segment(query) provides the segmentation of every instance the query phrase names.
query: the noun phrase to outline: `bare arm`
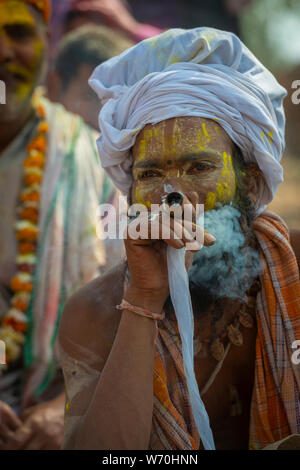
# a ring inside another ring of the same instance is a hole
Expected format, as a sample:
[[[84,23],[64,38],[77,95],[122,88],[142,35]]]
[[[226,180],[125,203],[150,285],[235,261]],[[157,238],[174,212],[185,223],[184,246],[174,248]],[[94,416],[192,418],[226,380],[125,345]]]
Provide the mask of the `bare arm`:
[[[114,316],[114,307],[111,306],[112,313],[106,306],[99,312],[99,304],[95,304],[98,318],[95,319],[98,341],[85,334],[86,326],[92,314],[90,301],[85,304],[84,299],[78,298],[79,293],[67,303],[62,319],[59,338],[61,348],[74,358],[83,359],[76,351],[70,349],[70,343],[78,345],[78,353],[82,345],[85,349],[88,343],[96,345],[93,350],[101,359],[97,367],[100,374],[98,380],[94,380],[88,387],[79,392],[75,398],[68,403],[66,415],[66,426],[68,426],[68,418],[75,416],[82,416],[64,444],[65,449],[148,449],[152,421],[153,401],[153,370],[155,325],[153,320],[138,316],[131,312],[123,311],[119,325],[110,351],[106,340],[111,334],[109,323]],[[139,292],[127,292],[127,300],[154,311],[162,308],[153,300],[147,300],[145,294],[139,302]]]
[[[153,378],[155,323],[152,319],[141,317],[124,309],[120,317],[114,302],[109,301],[109,292],[115,284],[114,278],[108,275],[97,285],[92,283],[77,294],[67,304],[62,319],[59,338],[62,349],[66,350],[70,341],[81,346],[92,347],[92,353],[101,359],[102,363],[98,365],[100,374],[99,379],[90,384],[89,390],[84,390],[69,404],[67,416],[81,416],[69,440],[65,443],[64,448],[75,449],[148,449],[152,423],[153,403]],[[170,240],[138,240],[127,238],[125,244],[130,275],[130,284],[124,296],[129,303],[157,313],[161,312],[169,292],[166,256],[167,244],[180,249],[193,238],[191,234],[192,222],[182,232],[180,223],[176,220],[171,220]],[[163,232],[162,227],[163,221],[159,217],[153,222],[158,224],[160,236]],[[150,222],[147,215],[144,220],[150,232]],[[212,244],[210,239],[205,234],[205,243]],[[195,242],[197,251],[202,246]],[[117,317],[119,322],[114,326]],[[111,341],[106,340],[111,336]]]

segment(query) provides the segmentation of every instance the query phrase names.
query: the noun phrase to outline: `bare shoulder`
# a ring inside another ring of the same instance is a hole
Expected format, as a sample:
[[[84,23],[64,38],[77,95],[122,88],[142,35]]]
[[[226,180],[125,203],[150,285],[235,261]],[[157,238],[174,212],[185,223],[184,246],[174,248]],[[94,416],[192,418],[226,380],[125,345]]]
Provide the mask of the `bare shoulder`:
[[[296,256],[299,268],[300,270],[300,230],[298,229],[291,229],[290,231],[290,235],[291,245]]]
[[[104,362],[109,353],[117,331],[120,320],[121,313],[115,307],[121,300],[123,294],[123,290],[125,270],[124,264],[120,264],[106,274],[95,279],[74,293],[68,300],[64,308],[60,324],[58,340],[60,347],[71,356],[81,358],[81,351],[88,350],[101,358],[101,362]]]

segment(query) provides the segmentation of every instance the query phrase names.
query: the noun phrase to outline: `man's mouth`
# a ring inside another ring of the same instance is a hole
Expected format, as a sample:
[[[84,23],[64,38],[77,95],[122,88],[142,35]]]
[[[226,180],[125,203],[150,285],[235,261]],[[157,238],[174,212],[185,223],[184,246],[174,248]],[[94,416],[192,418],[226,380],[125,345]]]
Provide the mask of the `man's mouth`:
[[[9,70],[8,68],[2,67],[0,65],[0,80],[4,82],[7,88],[8,87],[9,88],[18,84],[21,82],[24,83],[28,81],[28,78],[26,74],[16,68]]]

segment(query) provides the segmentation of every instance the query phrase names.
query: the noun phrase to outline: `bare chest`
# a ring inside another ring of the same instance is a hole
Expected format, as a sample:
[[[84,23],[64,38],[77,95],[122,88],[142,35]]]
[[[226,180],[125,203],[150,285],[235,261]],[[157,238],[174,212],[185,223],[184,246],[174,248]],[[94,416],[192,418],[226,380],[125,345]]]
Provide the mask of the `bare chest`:
[[[210,421],[217,449],[247,449],[249,437],[250,411],[251,400],[254,378],[256,328],[248,329],[242,328],[243,343],[241,347],[231,345],[225,360],[213,383],[202,396]],[[218,362],[209,355],[203,358],[195,356],[195,372],[200,392],[201,392],[215,369]]]

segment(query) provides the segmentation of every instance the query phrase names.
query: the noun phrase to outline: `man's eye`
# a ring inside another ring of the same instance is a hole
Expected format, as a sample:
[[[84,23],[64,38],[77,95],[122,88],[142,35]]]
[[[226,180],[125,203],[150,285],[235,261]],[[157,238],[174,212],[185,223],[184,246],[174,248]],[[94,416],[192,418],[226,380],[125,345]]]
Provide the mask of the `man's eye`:
[[[159,172],[157,171],[151,170],[147,170],[140,173],[139,172],[138,179],[145,179],[154,177],[158,177],[161,176]]]
[[[33,28],[29,26],[25,25],[7,25],[6,27],[6,31],[9,36],[13,39],[17,41],[26,40],[28,40],[34,37],[35,37],[35,32]]]
[[[212,165],[208,163],[198,163],[194,165],[188,170],[187,169],[187,173],[192,173],[209,170],[212,169]]]

